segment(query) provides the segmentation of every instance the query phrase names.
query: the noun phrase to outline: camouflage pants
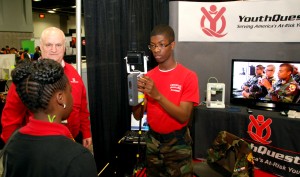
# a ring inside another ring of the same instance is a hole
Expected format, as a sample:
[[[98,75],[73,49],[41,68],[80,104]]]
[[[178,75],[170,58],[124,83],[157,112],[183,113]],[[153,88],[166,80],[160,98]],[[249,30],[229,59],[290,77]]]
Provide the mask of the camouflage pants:
[[[147,177],[193,177],[192,154],[192,149],[191,145],[192,141],[188,128],[184,128],[186,129],[182,132],[178,133],[168,134],[170,136],[155,136],[150,130],[146,139],[147,147],[146,151],[147,167],[147,172],[146,170]]]

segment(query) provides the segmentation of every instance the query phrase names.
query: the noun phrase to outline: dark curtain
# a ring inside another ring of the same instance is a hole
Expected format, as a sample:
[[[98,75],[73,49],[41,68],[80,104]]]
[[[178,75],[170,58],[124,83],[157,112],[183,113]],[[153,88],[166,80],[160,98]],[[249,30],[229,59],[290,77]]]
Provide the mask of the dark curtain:
[[[150,55],[147,48],[149,41],[149,34],[153,27],[158,24],[168,24],[169,14],[169,0],[83,0],[84,11],[87,65],[89,104],[94,153],[98,171],[102,170],[104,166],[114,160],[118,150],[118,141],[130,127],[130,120],[131,108],[128,104],[127,79],[126,63],[124,57],[126,57],[128,51],[134,50],[141,51],[145,51],[146,55]],[[148,64],[149,69],[155,66],[154,59],[150,56]]]

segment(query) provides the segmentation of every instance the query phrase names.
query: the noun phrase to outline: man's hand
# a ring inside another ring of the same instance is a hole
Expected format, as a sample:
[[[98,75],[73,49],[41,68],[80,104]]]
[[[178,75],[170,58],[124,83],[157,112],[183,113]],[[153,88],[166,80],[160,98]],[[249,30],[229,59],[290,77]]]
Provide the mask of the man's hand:
[[[261,80],[261,85],[263,85],[265,87],[269,90],[271,87],[272,89],[272,86],[269,81],[265,78]]]
[[[244,91],[242,93],[243,97],[248,98],[249,98],[249,94],[250,95],[248,92]]]
[[[141,77],[138,81],[138,90],[144,93],[147,93],[147,95],[156,100],[159,100],[161,96],[155,85],[154,81],[149,77],[147,76],[143,76],[145,77]]]
[[[242,89],[247,91],[248,89],[249,91],[249,87],[247,86],[242,86]]]
[[[92,144],[92,138],[91,137],[89,138],[83,139],[82,143],[84,147],[88,148],[89,149]]]

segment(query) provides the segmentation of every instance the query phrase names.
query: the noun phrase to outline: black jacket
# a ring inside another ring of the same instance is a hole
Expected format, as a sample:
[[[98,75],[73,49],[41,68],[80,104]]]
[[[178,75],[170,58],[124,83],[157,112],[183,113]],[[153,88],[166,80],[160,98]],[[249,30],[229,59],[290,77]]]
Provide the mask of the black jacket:
[[[34,136],[25,134],[17,133],[12,139],[8,145],[4,155],[3,163],[5,167],[4,172],[3,171],[5,177],[96,177],[97,175],[96,165],[93,157],[89,150],[85,148],[81,145],[64,136]]]

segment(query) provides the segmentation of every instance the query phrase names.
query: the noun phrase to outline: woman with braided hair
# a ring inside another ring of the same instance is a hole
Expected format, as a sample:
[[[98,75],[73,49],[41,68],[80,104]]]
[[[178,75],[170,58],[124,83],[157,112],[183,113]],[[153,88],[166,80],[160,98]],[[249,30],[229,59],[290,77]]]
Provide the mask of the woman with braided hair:
[[[75,142],[68,128],[61,123],[61,121],[67,119],[72,110],[73,104],[73,99],[71,93],[71,87],[68,79],[64,73],[63,67],[57,62],[51,59],[44,59],[33,62],[24,62],[19,64],[12,72],[12,76],[13,82],[16,86],[16,90],[23,103],[33,114],[26,125],[18,130],[8,143],[4,155],[3,165],[4,169],[3,176],[8,177],[54,177],[97,177],[96,165],[92,155],[88,149]]]

